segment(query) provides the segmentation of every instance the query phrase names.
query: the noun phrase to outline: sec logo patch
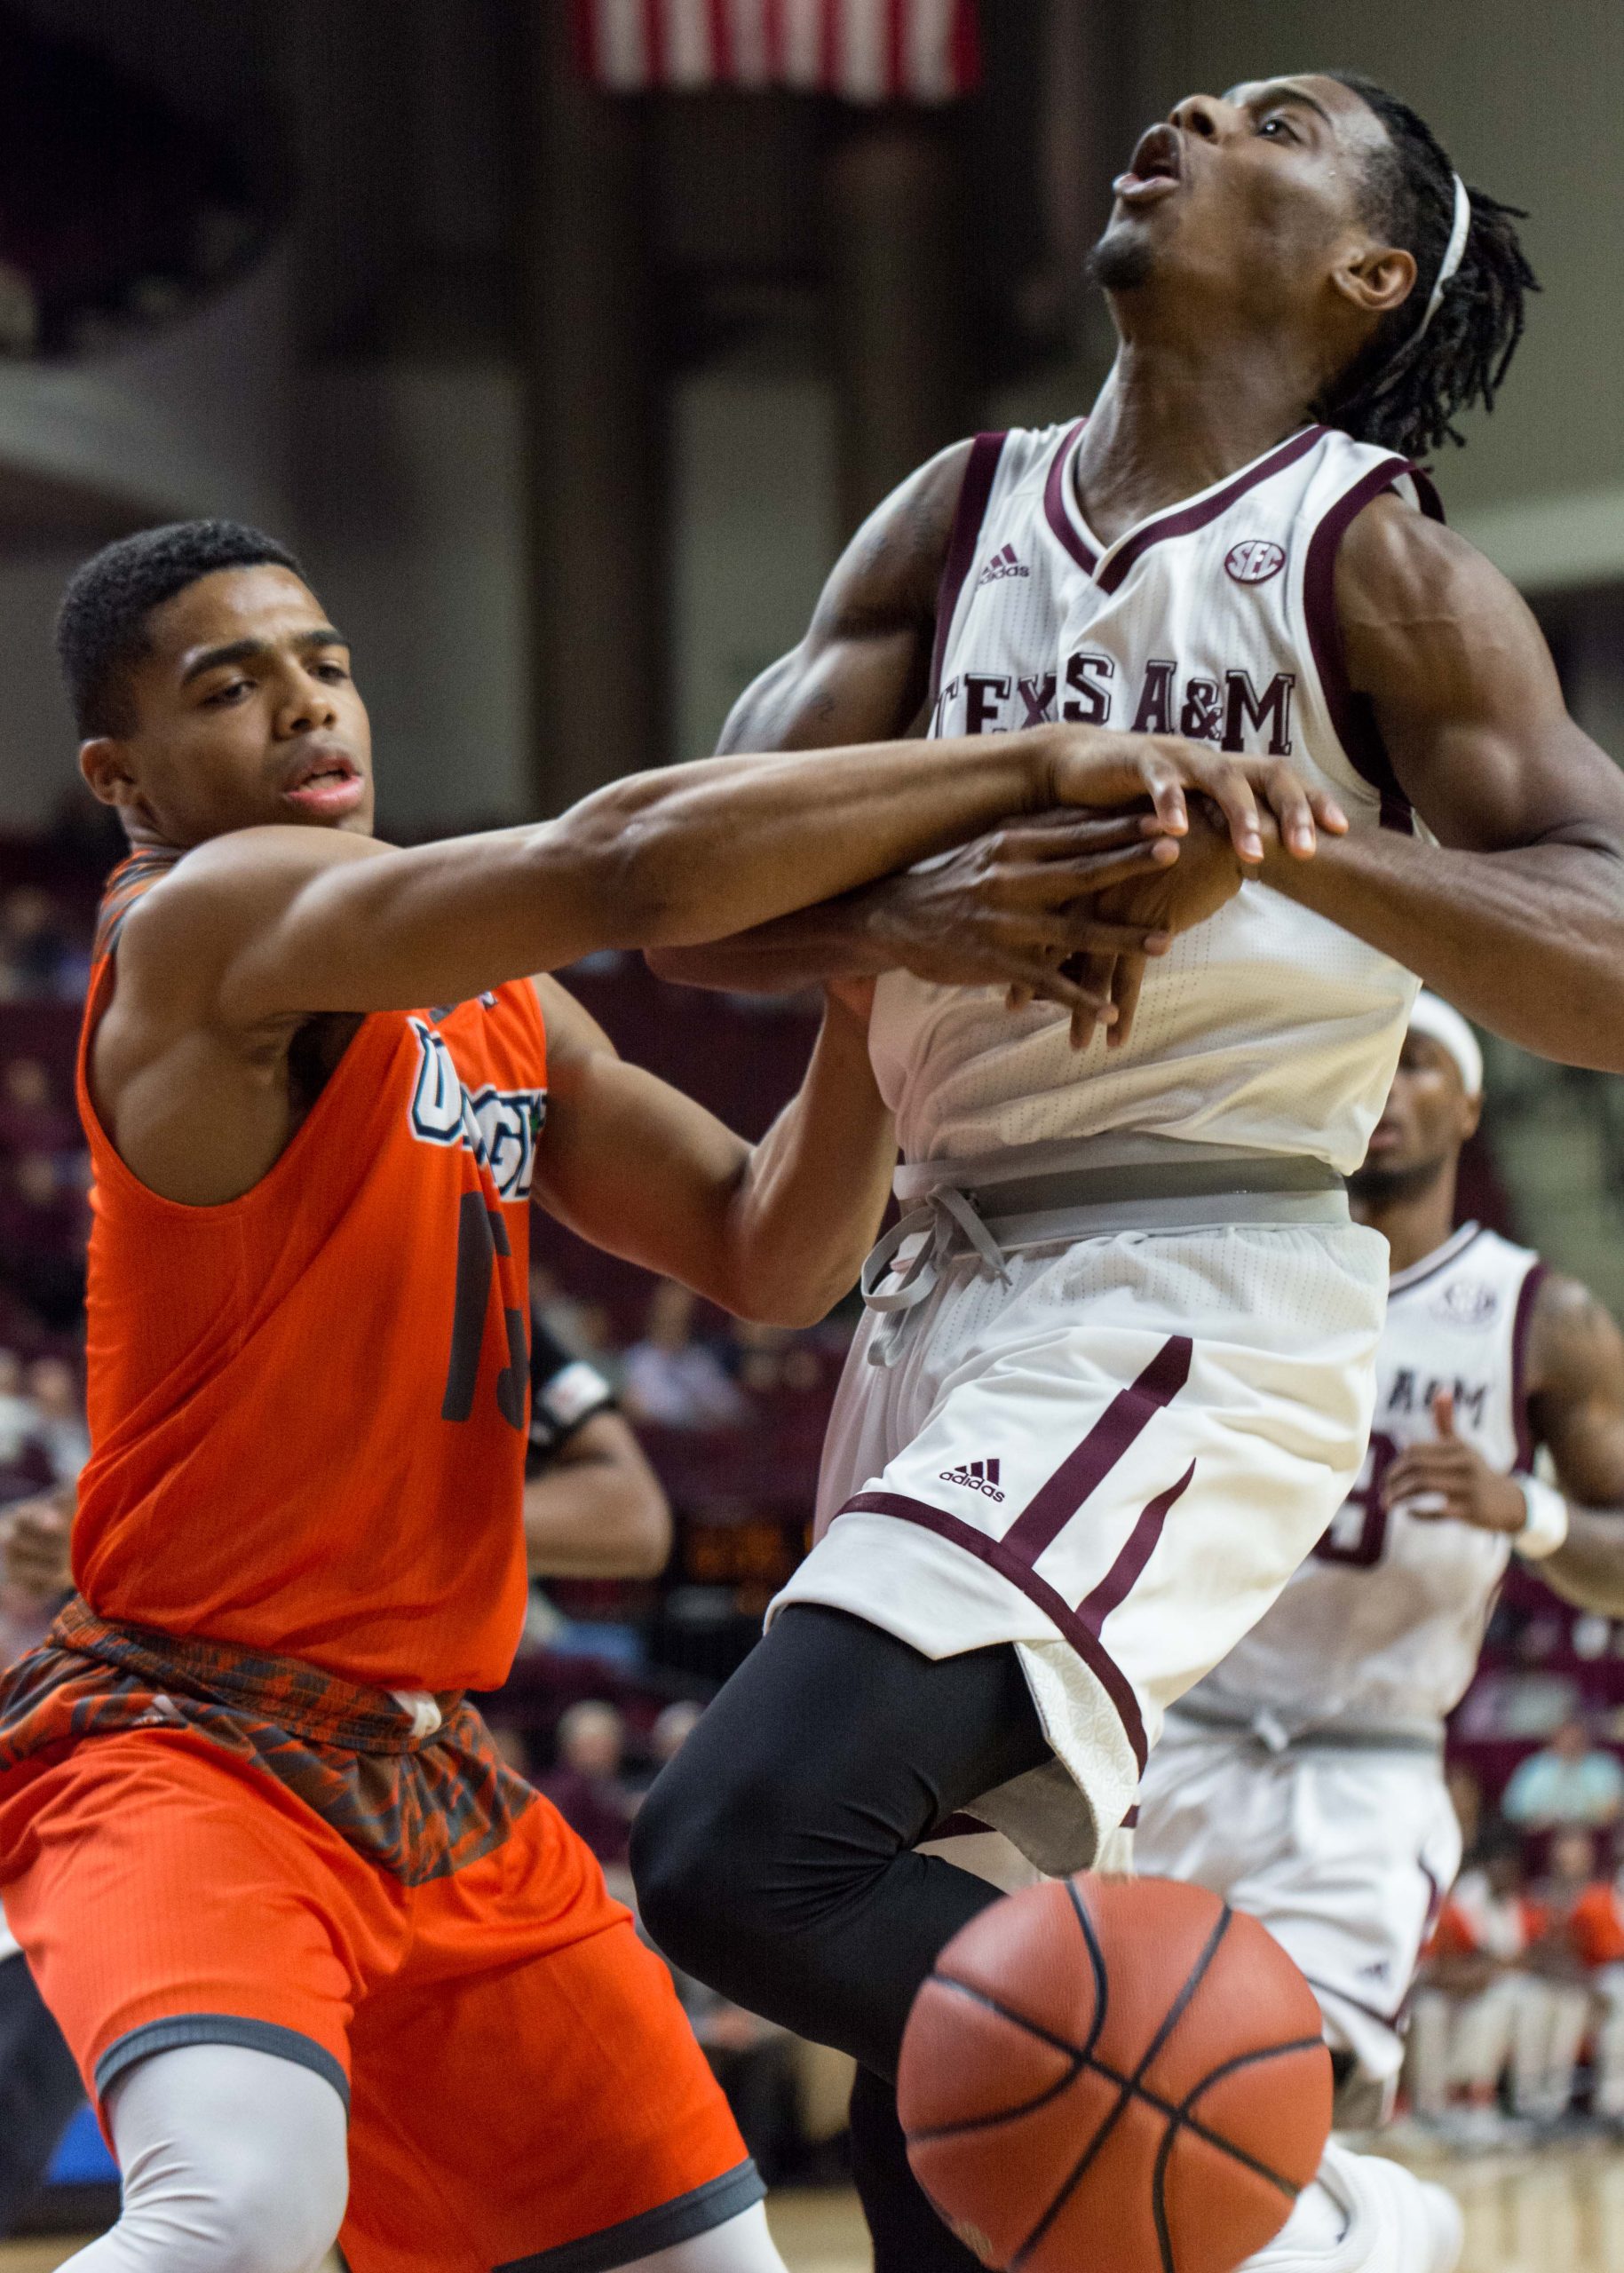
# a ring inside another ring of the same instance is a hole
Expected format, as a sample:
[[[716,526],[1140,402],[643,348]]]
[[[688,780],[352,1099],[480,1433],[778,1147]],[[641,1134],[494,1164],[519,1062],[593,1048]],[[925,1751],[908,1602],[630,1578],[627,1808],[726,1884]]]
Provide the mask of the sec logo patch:
[[[1231,579],[1244,584],[1256,584],[1267,581],[1280,572],[1285,564],[1286,553],[1280,545],[1270,540],[1255,539],[1238,542],[1226,555],[1224,566]]]

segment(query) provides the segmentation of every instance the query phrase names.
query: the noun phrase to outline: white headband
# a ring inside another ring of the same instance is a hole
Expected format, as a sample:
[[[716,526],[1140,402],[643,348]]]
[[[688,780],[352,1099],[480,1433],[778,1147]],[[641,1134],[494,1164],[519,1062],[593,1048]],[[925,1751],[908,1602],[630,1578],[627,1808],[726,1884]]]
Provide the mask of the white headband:
[[[1418,995],[1410,1015],[1409,1030],[1427,1036],[1446,1049],[1457,1066],[1466,1095],[1476,1098],[1483,1093],[1484,1070],[1481,1049],[1469,1023],[1454,1008],[1432,993],[1424,990]]]
[[[1418,339],[1425,333],[1436,315],[1448,285],[1458,272],[1463,256],[1472,218],[1470,195],[1460,176],[1454,175],[1454,206],[1453,226],[1441,266],[1424,314],[1414,337]]]

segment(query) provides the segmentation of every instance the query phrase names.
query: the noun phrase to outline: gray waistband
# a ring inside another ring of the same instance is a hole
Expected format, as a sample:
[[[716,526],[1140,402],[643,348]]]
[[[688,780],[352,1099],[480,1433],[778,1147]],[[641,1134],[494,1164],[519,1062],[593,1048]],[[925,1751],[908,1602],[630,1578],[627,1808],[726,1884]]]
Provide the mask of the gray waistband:
[[[1441,1729],[1387,1729],[1330,1723],[1295,1730],[1287,1729],[1267,1709],[1248,1716],[1232,1715],[1195,1706],[1184,1699],[1168,1711],[1164,1740],[1184,1733],[1242,1740],[1270,1754],[1319,1750],[1441,1756],[1445,1738]]]
[[[1052,1193],[1063,1180],[1069,1197],[1088,1196],[1106,1203],[1142,1196],[1343,1191],[1343,1179],[1327,1162],[1308,1156],[1245,1150],[1176,1138],[1130,1133],[1007,1147],[981,1154],[904,1163],[895,1174],[893,1189],[903,1206],[924,1200],[944,1185],[976,1193],[980,1203],[989,1202],[994,1187],[1001,1211],[1052,1206]]]
[[[1259,1224],[1345,1224],[1349,1219],[1345,1184],[1327,1163],[1305,1156],[1267,1154],[1153,1138],[1041,1144],[963,1160],[909,1164],[898,1170],[893,1187],[907,1211],[869,1254],[860,1281],[864,1302],[887,1321],[868,1344],[869,1361],[889,1366],[899,1355],[907,1317],[930,1294],[949,1254],[970,1251],[1007,1282],[1006,1255],[1018,1248],[1117,1234]],[[898,1258],[910,1239],[918,1242],[905,1263]]]
[[[1345,1182],[1327,1162],[1308,1156],[1250,1152],[1175,1140],[1140,1137],[1040,1144],[957,1160],[909,1164],[898,1170],[893,1184],[899,1202],[940,1202],[948,1191],[959,1195],[1002,1249],[1129,1230],[1183,1229],[1236,1223],[1334,1223],[1348,1221]],[[963,1228],[963,1216],[955,1205],[950,1211]]]

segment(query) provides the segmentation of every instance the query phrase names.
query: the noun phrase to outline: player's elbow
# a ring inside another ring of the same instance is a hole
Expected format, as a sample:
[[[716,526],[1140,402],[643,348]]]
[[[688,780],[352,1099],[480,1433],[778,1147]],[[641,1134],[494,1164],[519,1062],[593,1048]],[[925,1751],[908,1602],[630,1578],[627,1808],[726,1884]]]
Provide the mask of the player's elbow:
[[[813,1328],[822,1323],[855,1283],[861,1256],[848,1264],[844,1259],[835,1268],[796,1270],[766,1267],[743,1277],[724,1305],[735,1316],[751,1325],[800,1331]]]
[[[692,938],[700,921],[708,875],[697,832],[682,816],[680,797],[663,790],[658,776],[637,775],[591,794],[548,828],[546,858],[553,864],[564,857],[582,893],[611,913],[614,943],[628,948],[657,948]]]
[[[613,1526],[617,1567],[614,1575],[628,1580],[653,1580],[661,1575],[669,1561],[674,1536],[671,1511],[664,1490],[640,1453],[635,1453],[636,1469],[629,1462],[617,1478],[616,1506]]]

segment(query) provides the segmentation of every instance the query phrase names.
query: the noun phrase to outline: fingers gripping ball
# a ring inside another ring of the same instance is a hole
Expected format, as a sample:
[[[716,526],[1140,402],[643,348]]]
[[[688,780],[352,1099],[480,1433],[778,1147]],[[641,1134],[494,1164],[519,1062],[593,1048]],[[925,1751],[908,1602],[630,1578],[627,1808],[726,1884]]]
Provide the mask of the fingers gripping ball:
[[[1315,2174],[1330,2130],[1332,2074],[1316,2001],[1302,1976],[1263,1927],[1202,1889],[1158,1879],[1105,1879],[1085,1873],[1025,1889],[986,1909],[947,1944],[913,2005],[902,2047],[897,2101],[912,2166],[927,2195],[960,2237],[989,2266],[1031,2273],[1230,2273],[1279,2231],[1299,2191]]]

